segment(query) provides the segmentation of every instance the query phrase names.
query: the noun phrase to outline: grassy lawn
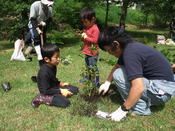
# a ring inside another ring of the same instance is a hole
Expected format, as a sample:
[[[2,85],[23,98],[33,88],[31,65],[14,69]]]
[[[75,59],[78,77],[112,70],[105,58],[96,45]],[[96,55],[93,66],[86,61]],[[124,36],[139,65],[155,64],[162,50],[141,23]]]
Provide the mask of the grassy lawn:
[[[74,103],[76,103],[78,96],[74,96],[70,98],[72,105],[66,109],[53,107],[42,105],[38,109],[33,109],[31,105],[31,101],[38,93],[37,85],[30,80],[30,77],[36,74],[39,68],[38,63],[35,56],[33,54],[33,62],[29,62],[9,61],[13,51],[13,43],[6,41],[0,41],[0,83],[7,81],[11,83],[12,88],[9,92],[5,92],[0,88],[0,130],[57,130],[81,130],[85,131],[94,130],[114,130],[112,131],[121,130],[175,130],[175,97],[167,102],[164,107],[156,107],[152,108],[153,114],[150,116],[129,116],[122,122],[117,123],[109,120],[105,120],[94,117],[82,116],[76,115],[72,115],[72,111]],[[64,64],[60,63],[58,70],[57,77],[62,81],[68,82],[79,87],[81,91],[82,86],[79,82],[81,71],[84,66],[84,59],[78,55],[80,54],[80,50],[79,52],[81,42],[77,40],[72,41],[73,39],[65,39],[66,44],[61,46],[61,57],[71,56],[72,62],[71,64],[65,66]],[[99,109],[103,111],[111,112],[117,109],[121,103],[120,96],[113,92],[112,93],[100,98],[96,103]],[[111,56],[106,53],[101,51],[99,57],[105,59],[105,61],[100,61],[98,64],[101,76],[100,83],[104,82],[113,64],[117,59]],[[156,41],[155,36],[160,32],[150,31],[150,32],[138,30],[137,31],[129,30],[132,36],[138,39],[143,39],[141,38],[149,39],[151,46],[155,46]],[[168,48],[165,46],[156,47],[159,49]],[[170,48],[175,48],[173,47],[167,47]]]

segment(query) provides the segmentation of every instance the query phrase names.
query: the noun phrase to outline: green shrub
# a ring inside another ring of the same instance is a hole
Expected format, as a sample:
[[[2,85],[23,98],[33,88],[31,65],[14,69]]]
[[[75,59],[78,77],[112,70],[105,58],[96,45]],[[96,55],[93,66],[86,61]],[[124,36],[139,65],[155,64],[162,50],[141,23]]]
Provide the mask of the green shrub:
[[[145,18],[144,14],[140,11],[138,10],[128,9],[128,12],[126,22],[127,24],[142,25],[144,22],[144,18]]]
[[[29,10],[30,6],[34,0],[24,1],[20,0],[12,1],[1,0],[0,3],[1,8],[0,9],[0,16],[1,14],[0,23],[0,32],[5,32],[7,33],[7,37],[3,38],[3,37],[0,39],[6,39],[4,38],[11,40],[16,40],[14,39],[21,38],[21,40],[24,36],[24,32],[26,32],[28,27],[27,28],[28,18]]]
[[[97,24],[104,25],[105,21],[105,8],[101,7],[102,8],[98,7],[96,8],[95,9],[97,21]]]
[[[69,0],[67,1],[61,0],[57,1],[55,1],[54,8],[54,19],[58,21],[57,22],[70,24],[73,28],[80,28],[81,26],[81,21],[79,17],[79,13],[81,9],[82,9],[84,4],[82,2],[78,2],[74,0]]]
[[[74,38],[75,37],[74,33],[72,29],[67,29],[63,30],[59,30],[61,31],[54,30],[50,31],[48,37],[47,42],[50,43],[61,44],[65,44],[65,40],[67,39]]]
[[[111,5],[109,11],[109,17],[108,15],[109,19],[108,18],[109,22],[118,23],[119,23],[120,16],[119,15],[121,8],[113,5]]]
[[[95,71],[95,67],[89,66],[84,68],[83,67],[81,74],[80,74],[83,79],[82,85],[83,83],[82,90],[82,94],[88,97],[86,98],[89,99],[91,100],[95,95],[96,97],[97,90],[98,92],[98,88],[99,87],[95,86],[95,78],[96,74]]]
[[[160,52],[168,59],[171,64],[174,64],[175,62],[175,56],[174,49],[173,48],[169,49],[171,48],[167,49],[168,48],[164,49],[166,48],[160,50]],[[173,49],[173,50],[172,51],[172,49]]]

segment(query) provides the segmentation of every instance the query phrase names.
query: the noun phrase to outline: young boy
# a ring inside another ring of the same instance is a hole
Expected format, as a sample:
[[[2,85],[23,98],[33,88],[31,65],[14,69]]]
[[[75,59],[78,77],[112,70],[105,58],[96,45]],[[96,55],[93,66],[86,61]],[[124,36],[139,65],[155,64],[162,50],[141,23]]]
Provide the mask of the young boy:
[[[95,79],[94,81],[92,77],[93,76],[87,76],[87,78],[93,80],[94,82],[95,86],[99,86],[99,71],[97,65],[99,51],[98,50],[98,37],[100,32],[96,24],[95,25],[96,19],[95,13],[91,8],[87,7],[85,7],[81,10],[80,14],[80,18],[85,28],[83,32],[80,36],[84,44],[82,48],[82,53],[85,54],[85,61],[87,68],[87,70],[92,70],[96,74]]]
[[[34,108],[39,107],[40,104],[44,104],[51,105],[59,107],[66,107],[71,104],[70,103],[70,102],[66,97],[79,93],[77,87],[73,86],[70,86],[68,83],[60,82],[56,77],[57,68],[56,68],[59,63],[60,59],[60,52],[58,47],[54,44],[47,44],[49,45],[44,45],[41,50],[42,56],[45,63],[42,65],[38,73],[37,80],[38,88],[40,92],[33,100],[32,103],[32,105]]]

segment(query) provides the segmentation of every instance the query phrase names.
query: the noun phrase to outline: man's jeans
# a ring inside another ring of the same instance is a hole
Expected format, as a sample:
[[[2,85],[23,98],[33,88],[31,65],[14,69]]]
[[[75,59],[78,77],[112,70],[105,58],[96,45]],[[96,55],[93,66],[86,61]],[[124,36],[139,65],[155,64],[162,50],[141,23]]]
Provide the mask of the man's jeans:
[[[163,105],[164,103],[174,96],[175,96],[175,82],[172,82],[164,80],[149,80],[145,78],[144,79],[144,91],[141,97],[136,104],[132,107],[131,111],[135,113],[136,114],[146,115],[150,115],[151,113],[150,106],[154,105],[157,106]],[[127,79],[125,68],[122,65],[122,67],[117,69],[113,74],[113,80],[115,81],[116,85],[117,88],[123,100],[126,100],[128,96],[131,86],[131,84]],[[175,79],[175,74],[174,77]]]

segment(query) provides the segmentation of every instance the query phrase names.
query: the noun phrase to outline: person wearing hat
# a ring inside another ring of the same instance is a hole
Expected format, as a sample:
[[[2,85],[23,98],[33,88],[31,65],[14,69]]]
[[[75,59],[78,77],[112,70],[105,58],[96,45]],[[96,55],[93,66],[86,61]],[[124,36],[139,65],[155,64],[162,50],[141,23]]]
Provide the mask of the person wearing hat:
[[[111,82],[114,81],[116,88],[119,92],[123,100],[123,104],[117,108],[118,109],[107,116],[110,119],[114,121],[119,121],[126,117],[129,112],[132,112],[132,114],[145,115],[150,115],[151,111],[150,106],[161,106],[175,95],[175,76],[172,69],[171,65],[167,59],[158,51],[141,43],[134,40],[126,33],[122,27],[111,26],[103,30],[100,34],[98,42],[101,49],[118,58],[118,61],[111,71],[104,84],[101,85],[99,89],[99,93],[105,94],[109,89]]]
[[[53,0],[43,0],[39,1],[36,1],[31,5],[30,9],[30,13],[28,26],[29,30],[28,37],[32,38],[28,41],[28,45],[29,45],[25,52],[25,55],[29,55],[32,50],[33,45],[34,47],[39,61],[39,65],[43,64],[42,63],[42,57],[40,49],[41,44],[41,34],[43,37],[43,43],[47,42],[46,41],[46,28],[50,21],[51,21],[52,17],[52,6],[54,2]]]

